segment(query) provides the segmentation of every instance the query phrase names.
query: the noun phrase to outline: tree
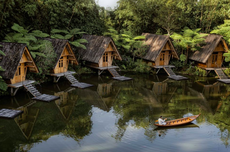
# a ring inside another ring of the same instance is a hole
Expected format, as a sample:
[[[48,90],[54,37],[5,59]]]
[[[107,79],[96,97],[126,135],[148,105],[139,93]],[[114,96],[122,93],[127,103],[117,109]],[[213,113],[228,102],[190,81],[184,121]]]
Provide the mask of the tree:
[[[207,34],[202,34],[198,32],[202,29],[197,29],[193,30],[188,28],[189,27],[185,27],[182,31],[182,34],[174,33],[170,36],[173,38],[175,45],[176,46],[178,46],[182,48],[182,54],[185,54],[184,51],[185,49],[186,51],[186,57],[187,59],[185,60],[187,63],[188,56],[189,51],[195,51],[200,50],[201,46],[201,45],[205,43],[205,36],[209,35]]]
[[[5,82],[0,75],[0,90],[6,91],[7,87],[6,83]],[[5,56],[4,51],[3,53],[1,49],[0,51],[0,63],[3,55],[4,56]],[[0,72],[5,70],[0,66]],[[0,50],[2,46],[3,45],[0,45]]]
[[[118,34],[118,33],[115,29],[111,28],[107,30],[110,32],[105,32],[104,35],[107,35],[112,37],[116,45],[122,56],[123,60],[122,67],[125,69],[134,70],[132,71],[141,72],[148,72],[150,69],[150,67],[146,64],[141,61],[135,62],[135,58],[138,57],[140,58],[141,57],[145,55],[147,46],[146,47],[143,43],[144,38],[145,40],[145,36],[135,36],[130,33],[132,32],[126,31],[124,33]]]

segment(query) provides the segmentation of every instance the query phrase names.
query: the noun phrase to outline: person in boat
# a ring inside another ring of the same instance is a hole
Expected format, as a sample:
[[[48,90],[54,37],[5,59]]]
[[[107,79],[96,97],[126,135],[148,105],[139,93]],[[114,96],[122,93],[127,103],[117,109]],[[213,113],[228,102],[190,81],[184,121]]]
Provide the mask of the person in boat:
[[[159,125],[166,125],[166,122],[164,122],[168,119],[167,118],[163,119],[161,115],[158,120]]]

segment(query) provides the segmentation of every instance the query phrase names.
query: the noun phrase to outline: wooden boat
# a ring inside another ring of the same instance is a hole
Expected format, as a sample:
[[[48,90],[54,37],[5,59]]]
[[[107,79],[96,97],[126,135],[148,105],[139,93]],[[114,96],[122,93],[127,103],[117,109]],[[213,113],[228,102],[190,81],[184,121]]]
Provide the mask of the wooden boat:
[[[193,121],[200,116],[200,114],[198,115],[191,116],[184,118],[176,119],[168,121],[164,121],[166,122],[166,125],[160,125],[157,123],[153,124],[160,127],[168,127],[182,125],[187,124]]]

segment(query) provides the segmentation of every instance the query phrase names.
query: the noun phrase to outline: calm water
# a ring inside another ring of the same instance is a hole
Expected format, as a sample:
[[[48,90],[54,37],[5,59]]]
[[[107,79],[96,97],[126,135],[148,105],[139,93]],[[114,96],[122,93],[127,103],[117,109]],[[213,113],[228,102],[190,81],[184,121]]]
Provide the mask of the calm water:
[[[20,109],[24,110],[24,114],[13,120],[0,119],[0,152],[20,151],[43,152],[73,152],[71,151],[84,152],[96,151],[105,152],[154,152],[176,151],[187,152],[201,152],[212,151],[225,152],[230,151],[230,117],[230,85],[226,85],[219,83],[213,78],[190,78],[190,80],[177,82],[169,79],[164,75],[156,76],[139,76],[129,75],[135,80],[124,82],[114,81],[108,76],[99,77],[95,76],[86,76],[78,78],[81,81],[94,84],[94,87],[86,89],[79,89],[71,88],[67,80],[61,79],[58,84],[48,83],[36,87],[43,93],[58,95],[62,99],[49,103],[31,101],[31,96],[23,90],[19,91],[16,97],[12,98],[8,97],[1,97],[0,108],[5,108]],[[195,115],[201,113],[201,116],[191,124],[184,126],[174,128],[160,129],[154,126],[154,121],[161,115],[170,119],[185,117],[191,115]]]

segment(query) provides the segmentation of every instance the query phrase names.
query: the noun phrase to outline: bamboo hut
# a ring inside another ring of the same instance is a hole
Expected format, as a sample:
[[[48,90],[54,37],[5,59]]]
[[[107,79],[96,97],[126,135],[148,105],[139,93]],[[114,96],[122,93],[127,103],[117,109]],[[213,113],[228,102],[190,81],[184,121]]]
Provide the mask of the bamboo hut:
[[[86,39],[88,42],[86,45],[85,43],[86,49],[77,49],[78,53],[82,60],[86,62],[86,66],[93,68],[98,70],[98,75],[101,75],[102,72],[106,70],[108,70],[112,75],[114,79],[121,80],[130,80],[131,78],[120,76],[116,70],[116,69],[120,67],[113,65],[115,64],[114,60],[122,60],[121,56],[120,55],[112,38],[111,37],[101,36],[87,35],[83,35],[82,39]]]
[[[54,62],[53,69],[51,69],[51,76],[58,77],[64,76],[64,74],[68,72],[68,70],[69,64],[73,64],[78,65],[77,59],[76,58],[68,41],[69,40],[57,39],[45,38],[45,40],[47,40],[51,42],[53,47],[56,54],[56,57]],[[72,74],[76,72],[71,72]]]
[[[70,44],[69,44],[68,40],[58,39],[45,38],[45,40],[47,40],[51,42],[53,47],[56,54],[56,58],[54,64],[53,69],[51,69],[51,76],[55,77],[54,78],[54,82],[57,83],[61,77],[65,76],[72,85],[71,86],[80,88],[84,88],[92,86],[91,84],[81,83],[72,75],[76,73],[73,71],[68,71],[68,68],[70,64],[74,65],[78,65],[78,62],[72,49]]]
[[[195,61],[195,65],[198,67],[203,69],[207,71],[207,75],[210,71],[214,70],[220,79],[228,79],[228,77],[224,74],[222,70],[225,69],[222,65],[223,65],[224,58],[223,54],[228,51],[228,47],[225,41],[222,36],[213,34],[209,34],[205,39],[205,44],[201,49],[200,51],[197,51],[192,54],[189,58],[190,60]]]
[[[148,48],[145,55],[142,58],[143,60],[157,70],[156,75],[161,70],[159,69],[164,69],[165,71],[169,76],[169,78],[171,78],[177,80],[187,79],[187,78],[177,75],[173,72],[171,68],[176,67],[174,66],[169,64],[171,58],[179,59],[177,52],[175,50],[171,40],[169,36],[163,35],[159,35],[147,33],[143,33],[142,35],[146,37],[144,44],[148,46]]]
[[[5,56],[2,55],[0,58],[0,66],[6,71],[1,71],[0,74],[4,80],[5,80],[8,85],[8,87],[11,87],[11,95],[15,95],[18,89],[24,85],[29,84],[31,84],[35,82],[34,80],[28,80],[26,79],[27,71],[37,73],[39,72],[37,67],[26,45],[27,44],[18,43],[14,43],[0,42],[1,47],[0,48],[3,52],[4,52]],[[15,91],[12,89],[16,89]]]

